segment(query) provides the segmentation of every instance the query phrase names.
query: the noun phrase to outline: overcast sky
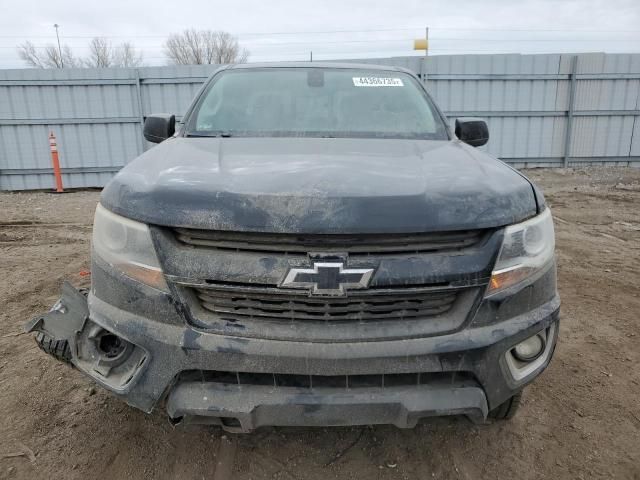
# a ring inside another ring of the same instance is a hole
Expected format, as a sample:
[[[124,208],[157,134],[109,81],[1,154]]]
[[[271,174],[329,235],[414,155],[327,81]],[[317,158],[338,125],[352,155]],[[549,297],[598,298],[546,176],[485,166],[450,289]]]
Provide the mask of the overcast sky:
[[[147,0],[72,1],[68,0],[0,0],[0,68],[18,68],[23,66],[14,47],[28,39],[39,48],[55,41],[54,23],[60,24],[61,41],[80,55],[86,52],[86,45],[93,36],[107,37],[113,44],[128,40],[141,49],[148,65],[165,65],[162,46],[167,34],[191,27],[229,31],[250,51],[250,61],[290,60],[307,60],[312,49],[315,60],[395,56],[421,54],[412,50],[413,39],[424,35],[424,26],[430,26],[430,54],[583,52],[588,51],[623,52],[640,52],[640,0],[353,0],[308,1],[304,0],[259,1],[255,0],[197,0],[164,2]]]

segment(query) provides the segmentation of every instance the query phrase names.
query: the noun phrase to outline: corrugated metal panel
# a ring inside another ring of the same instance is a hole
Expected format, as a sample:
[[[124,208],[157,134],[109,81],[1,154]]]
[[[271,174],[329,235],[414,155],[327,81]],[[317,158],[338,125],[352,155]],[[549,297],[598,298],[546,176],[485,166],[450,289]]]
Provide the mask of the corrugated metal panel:
[[[634,119],[634,124],[632,132],[632,138],[629,155],[632,157],[640,157],[640,121],[637,116]],[[636,110],[640,110],[640,94],[637,94],[636,101]]]
[[[445,111],[554,111],[556,107],[557,85],[558,81],[544,80],[471,80],[428,80],[427,87],[440,107]]]
[[[432,57],[428,59],[428,88],[444,112],[455,113],[476,112],[483,113],[489,125],[491,138],[487,146],[482,148],[489,153],[514,163],[521,159],[528,159],[527,165],[538,164],[548,165],[557,164],[559,160],[548,160],[562,156],[564,121],[552,116],[495,116],[511,112],[553,112],[557,110],[559,79],[545,76],[558,76],[561,55],[524,56],[520,55],[498,55],[484,56],[464,55],[452,57]],[[534,78],[517,78],[531,74]],[[447,75],[454,77],[447,79]]]
[[[49,131],[53,131],[57,138],[64,173],[63,178],[66,187],[102,186],[124,163],[142,152],[141,128],[138,111],[134,69],[87,69],[0,71],[0,171],[0,189],[13,189],[51,188],[52,174],[42,173],[51,167],[48,140]]]
[[[640,87],[640,78],[628,78],[630,74],[637,74],[640,70],[640,55],[624,54],[608,54],[599,53],[580,55],[577,70],[578,77],[586,76],[577,82],[575,100],[575,109],[577,116],[583,112],[599,114],[576,117],[570,152],[571,156],[580,157],[621,157],[637,155],[633,149],[634,126],[637,122],[637,115],[628,115],[628,111],[638,111],[638,94]],[[601,74],[608,75],[607,79],[592,79],[591,76]]]
[[[500,158],[510,159],[533,159],[538,158],[561,157],[564,137],[564,128],[558,128],[558,119],[551,117],[494,117],[487,119],[490,131],[490,140],[486,147],[487,152]]]
[[[578,54],[572,117],[568,117],[573,55],[467,55],[424,57],[417,56],[349,60],[361,63],[392,65],[410,69],[421,75],[427,71],[427,88],[452,121],[455,116],[483,116],[490,126],[491,140],[484,150],[517,166],[561,166],[566,154],[570,163],[637,164],[640,160],[640,124],[638,120],[640,79],[640,54]],[[0,189],[50,188],[52,183],[47,135],[51,129],[57,134],[66,187],[101,186],[123,165],[151,146],[141,136],[142,117],[155,112],[169,112],[181,116],[204,81],[219,67],[213,65],[128,69],[0,70]],[[573,132],[566,152],[565,137],[569,121]]]
[[[619,80],[581,80],[577,85],[576,91],[575,106],[576,110],[634,110],[639,87],[640,87],[640,80],[632,79],[621,79]]]
[[[631,137],[633,130],[634,118],[629,116],[604,116],[600,117],[590,116],[576,117],[571,148],[571,156],[580,157],[619,157],[628,156],[631,148]]]

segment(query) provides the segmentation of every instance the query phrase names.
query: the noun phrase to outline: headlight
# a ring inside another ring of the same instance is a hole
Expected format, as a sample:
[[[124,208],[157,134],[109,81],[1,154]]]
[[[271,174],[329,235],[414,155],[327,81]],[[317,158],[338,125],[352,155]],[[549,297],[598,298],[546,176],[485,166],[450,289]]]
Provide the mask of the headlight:
[[[555,240],[553,223],[550,209],[546,208],[544,212],[526,221],[506,228],[502,247],[492,274],[487,294],[492,294],[522,282],[543,269],[554,258]]]
[[[131,278],[150,286],[164,291],[168,291],[166,283],[153,246],[148,225],[114,214],[101,205],[97,205],[94,221],[92,243],[94,252],[112,266]]]

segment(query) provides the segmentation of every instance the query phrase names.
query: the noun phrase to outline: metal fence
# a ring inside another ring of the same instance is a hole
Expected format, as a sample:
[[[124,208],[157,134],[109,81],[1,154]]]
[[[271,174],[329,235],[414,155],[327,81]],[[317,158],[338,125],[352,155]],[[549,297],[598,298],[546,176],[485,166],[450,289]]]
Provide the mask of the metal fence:
[[[431,57],[426,61],[419,57],[403,57],[352,60],[363,63],[403,66],[426,78],[428,89],[451,120],[459,116],[480,116],[488,121],[492,139],[484,149],[514,166],[640,165],[640,54],[593,54],[573,55],[468,55]],[[142,126],[145,116],[153,112],[169,112],[181,115],[202,83],[217,66],[186,66],[128,69],[0,70],[0,190],[51,188],[53,182],[47,137],[50,130],[57,135],[65,187],[103,186],[122,166],[150,147],[142,138]]]

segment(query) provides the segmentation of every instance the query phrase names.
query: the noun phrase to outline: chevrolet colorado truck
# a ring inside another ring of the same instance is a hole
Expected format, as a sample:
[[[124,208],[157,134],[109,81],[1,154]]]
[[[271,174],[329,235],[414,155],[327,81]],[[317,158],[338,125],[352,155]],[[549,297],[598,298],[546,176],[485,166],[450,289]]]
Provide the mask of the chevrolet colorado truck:
[[[541,191],[521,173],[475,148],[489,141],[488,125],[478,118],[458,118],[453,132],[418,78],[405,69],[354,64],[280,63],[227,66],[217,71],[203,86],[179,124],[170,114],[149,115],[144,123],[144,138],[159,144],[125,166],[104,188],[95,215],[92,243],[91,289],[82,292],[65,283],[60,301],[49,311],[26,324],[43,350],[70,364],[131,405],[147,412],[162,406],[173,422],[216,424],[228,430],[246,432],[262,426],[317,426],[389,424],[407,428],[430,416],[464,415],[477,422],[512,417],[518,406],[523,388],[543,371],[552,357],[558,333],[559,314],[552,216]]]

